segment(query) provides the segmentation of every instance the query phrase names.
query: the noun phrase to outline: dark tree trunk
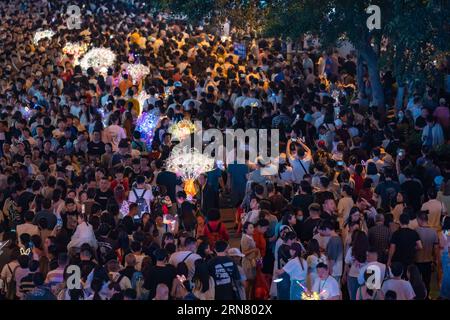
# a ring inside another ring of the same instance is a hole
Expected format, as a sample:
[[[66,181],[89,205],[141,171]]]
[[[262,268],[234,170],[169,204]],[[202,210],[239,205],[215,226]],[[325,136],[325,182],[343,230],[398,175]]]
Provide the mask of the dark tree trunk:
[[[358,98],[362,98],[361,92],[365,92],[365,86],[363,76],[364,78],[364,61],[361,55],[358,50],[357,59],[357,83],[359,95]]]
[[[380,109],[384,109],[385,105],[384,100],[384,94],[380,78],[378,66],[378,58],[376,54],[372,48],[369,44],[365,44],[359,48],[358,47],[360,54],[367,63],[369,78],[371,84],[373,104]]]

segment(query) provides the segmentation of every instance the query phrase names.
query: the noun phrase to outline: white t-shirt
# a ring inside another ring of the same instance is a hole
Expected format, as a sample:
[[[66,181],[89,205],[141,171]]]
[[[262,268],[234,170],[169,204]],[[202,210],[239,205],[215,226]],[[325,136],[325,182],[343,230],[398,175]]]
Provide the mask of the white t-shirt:
[[[320,299],[323,300],[327,300],[330,298],[341,295],[341,293],[338,282],[331,276],[329,276],[324,280],[319,279],[321,278],[317,278],[314,282],[312,289],[315,292],[319,293]]]
[[[153,195],[151,190],[149,189],[133,188],[131,191],[130,189],[128,201],[132,203],[136,203],[137,201],[137,199],[135,193],[136,193],[138,197],[144,196],[143,197],[146,201],[148,206],[149,211],[150,209],[150,204],[153,199]],[[145,193],[144,195],[143,194],[143,193],[145,189]]]
[[[415,295],[415,293],[410,282],[400,279],[390,279],[386,281],[385,281],[382,287],[382,290],[385,295],[387,291],[391,290],[397,293],[397,300],[410,300],[414,299]]]
[[[290,162],[292,167],[293,181],[298,184],[303,180],[304,175],[308,173],[309,172],[309,168],[312,162],[312,161],[311,157],[307,156],[305,158],[300,160],[296,157],[291,157]]]
[[[307,263],[304,259],[302,259],[302,263],[300,265],[300,261],[298,258],[294,258],[288,261],[288,262],[283,268],[284,271],[289,274],[291,281],[294,280],[305,281],[307,276],[307,272],[308,268]]]
[[[345,263],[348,265],[350,265],[350,268],[347,276],[356,278],[359,276],[360,270],[367,264],[358,262],[353,256],[352,253],[352,248],[350,247],[346,254],[345,259]]]
[[[202,258],[197,253],[193,253],[189,251],[177,251],[171,255],[169,260],[169,264],[173,265],[176,268],[180,262],[181,263],[184,259],[187,259],[183,262],[185,262],[189,272],[188,277],[190,280],[194,276],[195,270],[195,261],[196,261]]]

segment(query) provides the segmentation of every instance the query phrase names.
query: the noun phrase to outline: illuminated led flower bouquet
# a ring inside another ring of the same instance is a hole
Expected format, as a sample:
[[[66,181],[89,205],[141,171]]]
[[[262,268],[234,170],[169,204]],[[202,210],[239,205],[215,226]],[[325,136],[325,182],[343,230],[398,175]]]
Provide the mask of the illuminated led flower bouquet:
[[[88,48],[88,44],[76,42],[77,43],[67,42],[62,51],[64,54],[73,56],[74,58],[75,64],[79,64],[79,58],[86,52]]]
[[[93,48],[86,53],[81,60],[80,63],[81,68],[85,71],[91,67],[97,72],[106,73],[108,68],[112,66],[116,59],[116,55],[111,49],[107,48]]]
[[[191,197],[195,196],[196,192],[195,190],[194,181],[203,173],[213,170],[214,164],[214,158],[204,155],[194,148],[189,149],[185,148],[175,147],[167,160],[167,171],[174,172],[177,176],[181,177],[185,184],[184,191]]]
[[[188,120],[182,120],[170,126],[168,131],[172,136],[172,140],[182,141],[193,133],[195,132],[196,128],[195,124]]]
[[[158,123],[160,118],[158,114],[153,112],[145,112],[141,114],[137,120],[136,125],[136,130],[140,132],[141,134],[141,138],[145,140],[147,147],[150,148],[153,140],[154,134],[155,129]]]
[[[149,74],[150,74],[150,69],[146,66],[142,64],[128,64],[126,68],[127,72],[131,77],[133,81],[133,85],[139,82],[143,79]]]
[[[40,40],[45,39],[51,39],[55,34],[56,33],[51,30],[41,30],[43,31],[38,31],[35,33],[33,41],[36,46],[38,44]]]

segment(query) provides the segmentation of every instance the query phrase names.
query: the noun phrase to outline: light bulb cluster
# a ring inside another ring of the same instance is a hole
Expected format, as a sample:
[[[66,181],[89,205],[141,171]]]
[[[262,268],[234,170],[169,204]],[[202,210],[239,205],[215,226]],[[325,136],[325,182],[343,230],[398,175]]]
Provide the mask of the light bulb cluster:
[[[40,40],[45,39],[51,39],[55,34],[56,33],[51,30],[43,30],[41,31],[37,31],[34,36],[33,41],[36,46],[38,44]]]
[[[78,63],[78,59],[84,54],[85,54],[88,48],[88,44],[76,42],[77,43],[67,42],[62,51],[65,55],[69,55],[73,56],[76,63],[77,64]]]
[[[185,119],[173,124],[169,127],[168,133],[169,132],[172,136],[172,140],[182,141],[183,140],[187,138],[191,134],[195,132],[196,128],[195,124],[188,120],[185,120]]]
[[[167,167],[167,170],[173,172],[182,178],[184,181],[197,179],[201,174],[213,170],[214,164],[214,159],[201,153],[197,149],[193,148],[189,149],[187,148],[183,148],[175,147],[172,151],[166,163]]]
[[[143,79],[149,74],[150,74],[150,69],[146,66],[142,64],[128,64],[126,68],[127,72],[131,77],[133,81],[133,85],[139,82]]]
[[[97,72],[102,72],[104,73],[107,69],[113,65],[116,59],[116,55],[111,49],[107,48],[93,48],[86,53],[80,61],[81,68],[85,71],[91,67]]]

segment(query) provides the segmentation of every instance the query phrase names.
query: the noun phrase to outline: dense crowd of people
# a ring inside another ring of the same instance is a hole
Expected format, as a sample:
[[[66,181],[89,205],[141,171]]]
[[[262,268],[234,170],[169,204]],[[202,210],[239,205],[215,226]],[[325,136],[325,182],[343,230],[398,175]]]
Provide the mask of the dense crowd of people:
[[[65,11],[60,1],[13,1],[0,3],[0,230],[0,272],[1,295],[3,299],[42,300],[227,300],[275,299],[284,300],[400,300],[450,298],[449,228],[450,188],[448,159],[439,158],[439,150],[449,146],[449,93],[431,84],[423,91],[413,91],[401,109],[393,108],[395,82],[387,71],[382,78],[388,107],[372,106],[370,79],[364,74],[364,88],[356,88],[357,62],[353,53],[343,57],[335,50],[306,49],[289,53],[283,40],[246,38],[244,57],[235,52],[231,38],[205,32],[206,27],[192,27],[189,23],[149,13],[144,4],[115,1],[84,1],[81,30],[69,30],[60,12]],[[182,120],[201,121],[204,129],[278,129],[280,134],[279,172],[274,175],[261,174],[267,164],[259,158],[242,163],[226,163],[200,175],[195,183],[197,193],[193,198],[185,193],[182,179],[166,169],[166,161],[175,145],[168,126]],[[74,57],[61,51],[67,41],[109,48],[117,55],[116,63],[104,73],[81,69]],[[159,113],[160,119],[149,145],[135,125],[142,113]],[[132,79],[123,66],[136,61],[149,67],[151,73],[139,82]],[[55,36],[33,43],[33,37],[38,29],[53,29]],[[224,210],[235,212],[234,230],[223,218]],[[80,270],[81,285],[73,287],[73,265]],[[371,286],[372,268],[380,270],[379,286]],[[141,106],[136,97],[144,89],[150,96]],[[176,217],[176,223],[168,223],[168,216]]]

